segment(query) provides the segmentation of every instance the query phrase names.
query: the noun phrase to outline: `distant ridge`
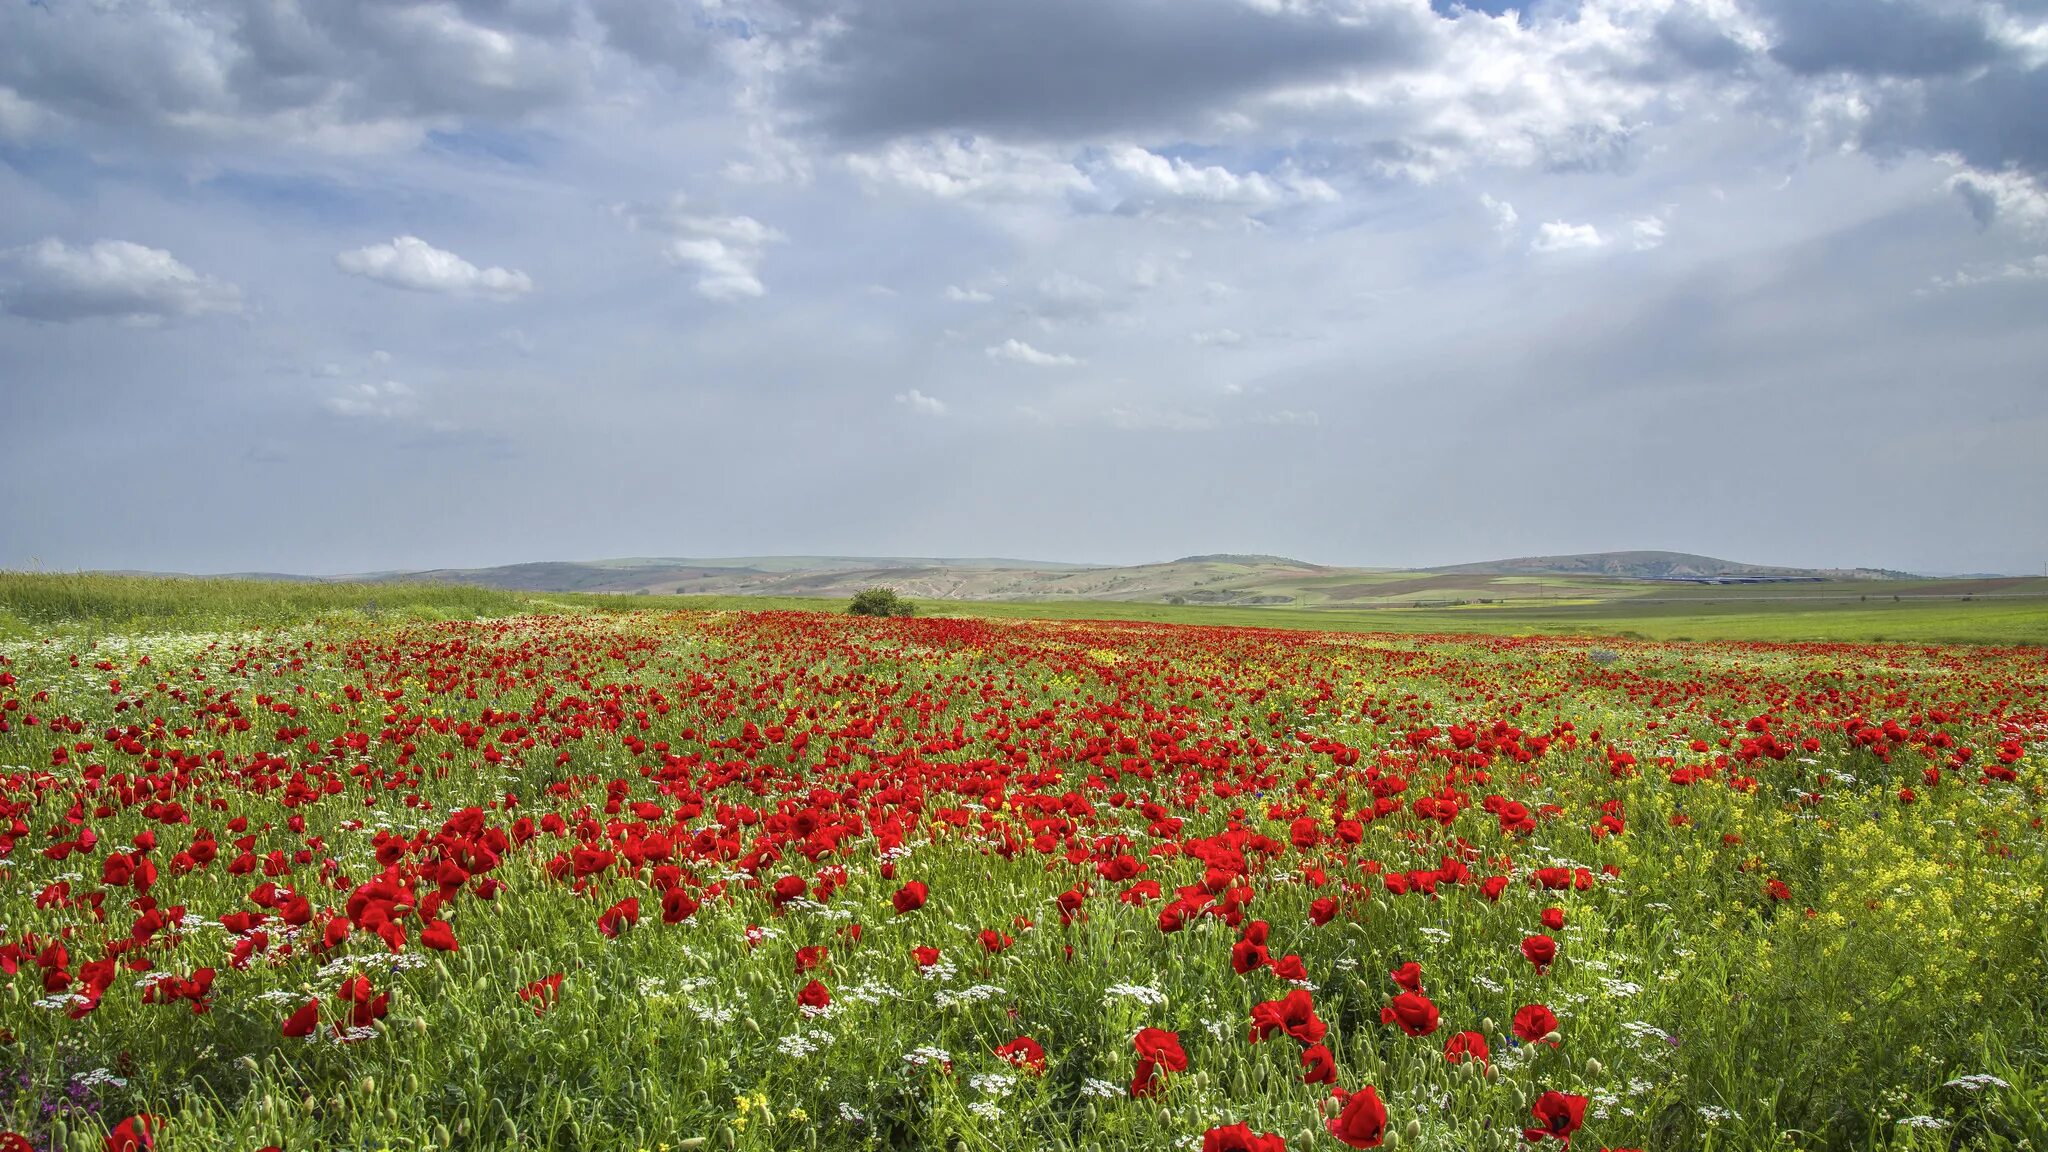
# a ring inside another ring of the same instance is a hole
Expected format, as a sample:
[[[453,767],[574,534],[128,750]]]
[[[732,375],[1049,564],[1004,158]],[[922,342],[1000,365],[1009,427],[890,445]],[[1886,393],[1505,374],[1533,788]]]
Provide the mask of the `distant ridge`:
[[[1264,554],[1239,554],[1221,553],[1184,556],[1170,562],[1175,564],[1214,563],[1283,566],[1307,569],[1319,569],[1326,566],[1287,557]]]
[[[1746,564],[1701,555],[1664,551],[1621,551],[1598,553],[1524,557],[1430,568],[1424,571],[1450,575],[1487,575],[1491,576],[1546,575],[1601,577],[1619,579],[1697,581],[1738,580],[1902,579],[1912,578],[1912,574],[1880,569],[1812,569]]]

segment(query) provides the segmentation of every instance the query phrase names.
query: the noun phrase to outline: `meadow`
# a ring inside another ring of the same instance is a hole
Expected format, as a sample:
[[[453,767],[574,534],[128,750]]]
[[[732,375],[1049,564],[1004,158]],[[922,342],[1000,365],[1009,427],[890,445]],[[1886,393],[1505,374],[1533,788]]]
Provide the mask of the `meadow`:
[[[2004,644],[1786,643],[1371,629],[1342,630],[985,616],[905,619],[483,591],[0,576],[0,1131],[0,1149],[1050,1149],[2048,1149],[2048,648]],[[1869,607],[1894,632],[1919,605]]]

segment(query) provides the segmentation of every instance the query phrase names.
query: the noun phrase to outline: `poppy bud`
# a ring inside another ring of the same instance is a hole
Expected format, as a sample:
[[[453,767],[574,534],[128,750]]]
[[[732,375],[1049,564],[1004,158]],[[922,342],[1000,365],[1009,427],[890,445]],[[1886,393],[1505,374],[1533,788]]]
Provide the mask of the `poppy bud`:
[[[374,1077],[366,1075],[361,1082],[361,1090],[363,1094],[368,1095],[374,1094],[376,1086]]]
[[[1561,1042],[1561,1032],[1554,1030],[1545,1035],[1540,1042],[1555,1045]]]
[[[1594,1058],[1589,1058],[1586,1065],[1587,1075],[1591,1078],[1599,1078],[1603,1073],[1604,1069],[1600,1062]]]
[[[1489,1080],[1493,1080],[1497,1078],[1498,1074],[1494,1065],[1489,1063],[1484,1065],[1482,1075]]]
[[[1488,1034],[1492,1034],[1498,1031],[1498,1027],[1495,1021],[1490,1017],[1482,1019],[1482,1031]]]
[[[1404,1134],[1409,1141],[1419,1141],[1422,1134],[1422,1128],[1419,1119],[1411,1118],[1404,1129]]]

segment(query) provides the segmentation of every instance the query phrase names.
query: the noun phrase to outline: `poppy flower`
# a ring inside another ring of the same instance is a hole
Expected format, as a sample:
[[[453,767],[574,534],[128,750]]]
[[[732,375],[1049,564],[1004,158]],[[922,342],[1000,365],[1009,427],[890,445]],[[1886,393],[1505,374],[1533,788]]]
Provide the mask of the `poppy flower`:
[[[1530,1108],[1537,1125],[1523,1128],[1524,1138],[1535,1142],[1547,1138],[1557,1139],[1566,1147],[1570,1146],[1572,1136],[1582,1125],[1588,1102],[1588,1097],[1550,1090],[1543,1093]]]
[[[1289,954],[1276,961],[1270,961],[1271,972],[1278,978],[1292,982],[1307,982],[1308,976],[1301,958],[1296,954]]]
[[[1233,947],[1231,959],[1233,970],[1240,975],[1247,974],[1266,966],[1269,961],[1266,947],[1261,944],[1241,938]]]
[[[662,918],[664,923],[675,924],[685,921],[699,909],[700,903],[687,891],[678,885],[668,889],[662,896]]]
[[[1556,940],[1547,935],[1539,934],[1523,938],[1521,945],[1522,954],[1535,966],[1538,975],[1545,973],[1554,961],[1557,950]]]
[[[1174,1072],[1185,1071],[1188,1062],[1177,1033],[1153,1027],[1147,1027],[1140,1030],[1133,1040],[1133,1046],[1141,1058],[1155,1062]]]
[[[451,926],[445,920],[434,920],[425,926],[420,937],[422,944],[435,950],[453,952],[459,950],[459,944]]]
[[[289,1016],[282,1024],[282,1035],[291,1038],[303,1038],[312,1034],[318,1026],[318,1000],[308,1002]]]
[[[1013,937],[998,932],[992,929],[985,929],[980,932],[979,937],[980,942],[986,951],[991,955],[999,954],[1014,943]]]
[[[940,950],[934,947],[926,946],[917,946],[912,949],[912,957],[921,969],[928,968],[937,963],[941,956]]]
[[[824,963],[829,954],[826,946],[814,945],[800,948],[795,953],[795,971],[798,975],[811,971]]]
[[[1314,1011],[1312,998],[1306,990],[1297,989],[1280,999],[1256,1004],[1252,1007],[1250,1042],[1256,1043],[1277,1032],[1284,1032],[1305,1045],[1321,1042],[1327,1028]]]
[[[1032,1038],[1021,1036],[994,1049],[995,1055],[1021,1068],[1037,1073],[1043,1073],[1047,1066],[1047,1059],[1042,1046]]]
[[[892,903],[898,914],[906,914],[924,906],[928,897],[928,886],[922,881],[910,881],[899,888],[892,896]]]
[[[1455,1034],[1446,1042],[1445,1051],[1446,1060],[1451,1063],[1461,1063],[1468,1059],[1473,1060],[1483,1065],[1489,1063],[1490,1050],[1484,1035],[1475,1031],[1464,1031]]]
[[[1327,1046],[1318,1043],[1306,1047],[1301,1054],[1301,1062],[1304,1069],[1303,1080],[1305,1084],[1336,1084],[1336,1071],[1333,1053]]]
[[[1565,913],[1562,908],[1551,906],[1542,910],[1539,918],[1544,927],[1553,932],[1562,930],[1566,921]]]
[[[820,1012],[829,1006],[831,999],[828,989],[820,981],[813,979],[800,990],[797,999],[800,1008]]]
[[[1547,1006],[1540,1004],[1531,1004],[1518,1009],[1513,1018],[1512,1028],[1515,1035],[1526,1043],[1539,1043],[1559,1029],[1559,1021]]]
[[[1411,961],[1402,964],[1390,973],[1392,980],[1402,989],[1409,992],[1420,993],[1422,989],[1422,975],[1419,963]]]
[[[26,1137],[14,1132],[0,1132],[0,1152],[36,1152],[35,1148]]]
[[[639,902],[637,897],[627,897],[599,915],[598,924],[600,933],[607,938],[616,938],[624,930],[637,924],[639,916]]]
[[[1408,1036],[1427,1036],[1439,1027],[1440,1012],[1433,1002],[1420,992],[1404,992],[1397,995],[1382,1011],[1381,1022],[1396,1024]]]
[[[557,997],[564,977],[563,973],[554,973],[521,989],[517,995],[532,1006],[536,1015],[541,1015],[553,1004]]]
[[[1354,1149],[1378,1148],[1383,1142],[1386,1134],[1387,1112],[1374,1087],[1369,1085],[1358,1091],[1345,1096],[1343,1106],[1338,1115],[1325,1121],[1327,1130],[1341,1142]]]
[[[1232,1125],[1215,1127],[1205,1131],[1201,1148],[1203,1152],[1285,1152],[1286,1146],[1283,1138],[1273,1133],[1255,1134],[1244,1122]]]
[[[111,1130],[105,1141],[105,1152],[145,1152],[155,1147],[154,1136],[161,1126],[161,1118],[145,1113],[124,1119]]]
[[[1309,909],[1309,921],[1316,926],[1326,925],[1334,919],[1338,910],[1338,901],[1332,897],[1321,897],[1311,902]]]

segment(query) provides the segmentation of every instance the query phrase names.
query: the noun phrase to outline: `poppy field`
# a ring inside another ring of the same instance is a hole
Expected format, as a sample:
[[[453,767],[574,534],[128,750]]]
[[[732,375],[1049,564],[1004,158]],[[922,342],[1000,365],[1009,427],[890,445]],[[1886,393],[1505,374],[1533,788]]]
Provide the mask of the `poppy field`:
[[[1138,623],[865,618],[778,611],[618,613],[437,621],[333,620],[262,629],[93,637],[54,631],[0,649],[0,1150],[961,1149],[2048,1149],[2048,649],[1346,634]]]

